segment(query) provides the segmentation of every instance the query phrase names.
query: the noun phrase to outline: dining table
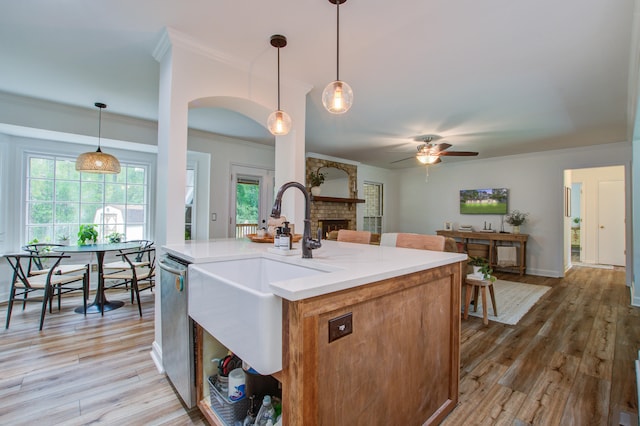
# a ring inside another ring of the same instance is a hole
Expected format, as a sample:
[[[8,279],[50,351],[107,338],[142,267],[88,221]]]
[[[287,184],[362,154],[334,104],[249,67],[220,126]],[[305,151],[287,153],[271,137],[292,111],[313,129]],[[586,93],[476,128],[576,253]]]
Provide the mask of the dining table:
[[[111,311],[123,306],[124,302],[119,300],[113,301],[108,301],[105,294],[105,290],[103,270],[104,259],[106,252],[115,251],[131,250],[140,247],[139,242],[124,242],[122,243],[110,243],[98,244],[78,245],[58,246],[53,248],[53,251],[67,253],[95,253],[98,273],[98,285],[95,297],[93,302],[87,306],[86,313],[99,313],[104,314],[104,311]],[[85,313],[84,307],[81,306],[75,309],[75,313]]]

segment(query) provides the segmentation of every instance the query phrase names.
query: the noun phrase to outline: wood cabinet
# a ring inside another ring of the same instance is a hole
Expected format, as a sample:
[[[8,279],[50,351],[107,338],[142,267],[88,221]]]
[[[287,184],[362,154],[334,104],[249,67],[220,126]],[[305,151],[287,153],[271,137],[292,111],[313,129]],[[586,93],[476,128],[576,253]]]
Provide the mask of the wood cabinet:
[[[454,408],[458,400],[460,327],[460,298],[462,262],[452,264],[299,301],[283,300],[283,369],[277,377],[282,384],[283,422],[288,426],[375,424],[394,424],[411,425],[438,424]],[[351,315],[351,332],[329,342],[329,322],[344,315]],[[212,424],[221,424],[207,404],[204,399],[199,406]],[[203,399],[202,367],[198,369],[199,399]]]
[[[501,233],[493,232],[469,232],[457,231],[437,230],[437,235],[454,238],[463,242],[466,247],[472,241],[478,242],[486,241],[489,246],[489,261],[492,268],[497,268],[518,271],[520,275],[524,275],[526,270],[526,247],[528,238],[528,234]],[[503,243],[515,245],[519,248],[518,253],[518,265],[513,267],[498,266],[496,249],[497,245]]]

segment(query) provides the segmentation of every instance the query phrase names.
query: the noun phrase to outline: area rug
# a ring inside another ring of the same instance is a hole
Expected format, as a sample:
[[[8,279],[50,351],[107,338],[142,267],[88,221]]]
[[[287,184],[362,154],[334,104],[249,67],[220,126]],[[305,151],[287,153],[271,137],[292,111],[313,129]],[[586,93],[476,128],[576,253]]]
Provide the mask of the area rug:
[[[499,314],[496,318],[494,314],[489,291],[487,289],[488,320],[513,325],[515,325],[531,308],[551,287],[501,280],[495,280],[494,286],[497,309]],[[481,291],[479,291],[477,312],[474,312],[474,308],[471,304],[469,313],[471,316],[482,317],[482,302]]]

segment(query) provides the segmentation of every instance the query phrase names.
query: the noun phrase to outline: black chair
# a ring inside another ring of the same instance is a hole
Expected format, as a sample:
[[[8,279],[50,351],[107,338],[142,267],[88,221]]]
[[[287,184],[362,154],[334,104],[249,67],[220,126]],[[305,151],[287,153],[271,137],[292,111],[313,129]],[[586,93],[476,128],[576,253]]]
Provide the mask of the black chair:
[[[155,260],[156,250],[152,247],[124,251],[116,256],[121,256],[123,262],[127,264],[127,268],[104,276],[104,280],[118,280],[119,282],[109,286],[105,286],[105,289],[113,289],[125,285],[128,290],[128,284],[131,284],[131,303],[134,303],[134,294],[137,301],[140,315],[142,318],[142,313],[140,301],[139,292],[148,289],[152,290],[155,284]],[[141,289],[140,286],[147,282],[147,286]],[[143,259],[142,261],[137,259]]]
[[[46,259],[42,259],[50,254],[54,247],[63,247],[65,245],[49,243],[33,243],[22,246],[22,250],[32,255],[27,268],[27,275],[45,274],[50,271],[46,264]],[[76,273],[88,268],[88,264],[60,264],[55,272],[59,274]],[[56,254],[64,255],[64,252],[57,252]]]
[[[61,295],[67,293],[75,291],[82,291],[85,316],[89,289],[88,284],[88,275],[86,271],[81,274],[62,273],[61,260],[71,256],[56,254],[8,254],[3,256],[11,266],[13,270],[7,313],[6,328],[9,328],[13,305],[16,299],[21,297],[24,311],[27,302],[36,301],[42,301],[39,329],[42,331],[47,304],[48,304],[50,314],[52,310],[52,301],[56,293],[58,298],[58,311],[61,307]],[[35,263],[36,259],[52,262],[52,266],[44,273],[32,275],[28,274],[29,267]],[[40,298],[29,298],[30,293],[41,292]]]
[[[124,270],[130,268],[130,264],[123,259],[117,261],[105,263],[103,266],[103,271],[106,273],[110,273],[114,271],[119,271]],[[153,246],[154,242],[149,240],[130,240],[124,242],[129,243],[138,243],[140,249],[142,250],[150,248]],[[136,267],[145,266],[149,264],[149,257],[147,253],[146,259],[144,253],[140,253],[140,255],[135,259],[133,263]],[[120,251],[121,254],[124,251]]]

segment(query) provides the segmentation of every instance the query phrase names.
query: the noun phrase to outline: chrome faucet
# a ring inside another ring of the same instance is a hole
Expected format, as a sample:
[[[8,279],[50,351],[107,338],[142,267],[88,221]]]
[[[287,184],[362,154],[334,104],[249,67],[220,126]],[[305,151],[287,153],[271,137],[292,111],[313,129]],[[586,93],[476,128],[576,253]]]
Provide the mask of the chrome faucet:
[[[281,212],[281,206],[283,193],[290,187],[296,187],[304,194],[305,200],[305,211],[304,228],[302,242],[302,258],[312,258],[312,250],[321,247],[321,236],[322,231],[318,229],[318,234],[317,239],[311,239],[311,222],[310,218],[311,210],[310,197],[308,192],[304,186],[297,182],[289,182],[282,185],[277,193],[270,217],[276,218],[280,218]]]

